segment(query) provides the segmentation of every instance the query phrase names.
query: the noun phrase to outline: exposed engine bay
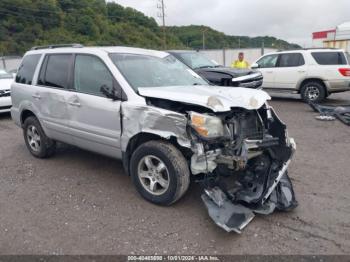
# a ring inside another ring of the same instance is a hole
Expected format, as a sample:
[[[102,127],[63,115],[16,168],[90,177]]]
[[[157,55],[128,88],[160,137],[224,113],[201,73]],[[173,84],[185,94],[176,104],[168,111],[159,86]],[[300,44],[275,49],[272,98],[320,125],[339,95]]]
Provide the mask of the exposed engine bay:
[[[267,104],[258,110],[248,110],[240,108],[233,108],[231,112],[215,115],[222,120],[224,128],[224,136],[209,139],[204,136],[201,129],[196,126],[195,113],[190,113],[192,120],[190,125],[194,144],[197,153],[192,156],[191,167],[193,174],[202,176],[201,182],[204,186],[204,193],[202,197],[211,218],[221,227],[227,231],[234,231],[238,233],[253,219],[255,213],[262,214],[269,214],[276,210],[284,211],[293,209],[297,206],[292,185],[287,173],[287,169],[295,149],[295,142],[287,138],[286,127],[278,118],[272,109]]]

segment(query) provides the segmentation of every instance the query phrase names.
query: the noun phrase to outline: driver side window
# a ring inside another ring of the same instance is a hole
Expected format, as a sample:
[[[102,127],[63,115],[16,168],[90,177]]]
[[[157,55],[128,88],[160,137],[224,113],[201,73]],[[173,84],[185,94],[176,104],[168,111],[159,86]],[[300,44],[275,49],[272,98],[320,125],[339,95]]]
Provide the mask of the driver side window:
[[[276,55],[269,55],[264,57],[260,59],[257,63],[259,66],[259,68],[271,68],[276,67],[277,62],[278,58],[278,57],[277,53]]]
[[[102,86],[106,86],[111,89],[113,88],[113,77],[103,62],[98,58],[93,56],[87,55],[77,55],[75,60],[74,79],[74,87],[76,91],[83,93],[95,95],[100,96],[104,96],[100,90]]]

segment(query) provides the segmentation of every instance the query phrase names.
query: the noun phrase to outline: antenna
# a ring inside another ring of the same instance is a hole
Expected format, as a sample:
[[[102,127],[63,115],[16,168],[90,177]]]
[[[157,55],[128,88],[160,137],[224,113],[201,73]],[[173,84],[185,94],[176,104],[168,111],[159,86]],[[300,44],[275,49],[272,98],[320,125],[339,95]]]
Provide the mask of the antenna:
[[[157,7],[158,8],[160,12],[158,13],[158,17],[161,18],[162,22],[163,34],[163,49],[166,50],[167,43],[166,38],[166,29],[165,18],[166,16],[165,11],[165,7],[164,0],[158,0]]]

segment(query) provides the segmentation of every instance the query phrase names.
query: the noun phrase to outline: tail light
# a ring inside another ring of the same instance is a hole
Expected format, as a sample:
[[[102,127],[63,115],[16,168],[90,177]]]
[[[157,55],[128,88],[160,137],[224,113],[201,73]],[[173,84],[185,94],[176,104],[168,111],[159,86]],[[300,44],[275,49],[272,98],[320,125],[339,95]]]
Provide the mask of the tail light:
[[[350,68],[340,68],[339,71],[343,76],[350,77]]]

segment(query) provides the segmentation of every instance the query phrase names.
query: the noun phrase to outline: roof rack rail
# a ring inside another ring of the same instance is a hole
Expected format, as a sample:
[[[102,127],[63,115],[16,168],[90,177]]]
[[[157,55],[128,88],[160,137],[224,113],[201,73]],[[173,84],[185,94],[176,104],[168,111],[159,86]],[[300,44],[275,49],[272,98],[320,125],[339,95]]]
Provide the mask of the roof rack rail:
[[[56,44],[58,45],[54,45],[38,46],[32,47],[31,50],[50,49],[61,48],[71,47],[72,48],[83,48],[84,46],[80,44]]]
[[[292,49],[278,50],[277,52],[295,51],[299,51],[304,50],[302,51],[313,50],[338,50],[341,48],[325,47],[318,47],[320,48],[315,47],[313,48],[306,48]]]

